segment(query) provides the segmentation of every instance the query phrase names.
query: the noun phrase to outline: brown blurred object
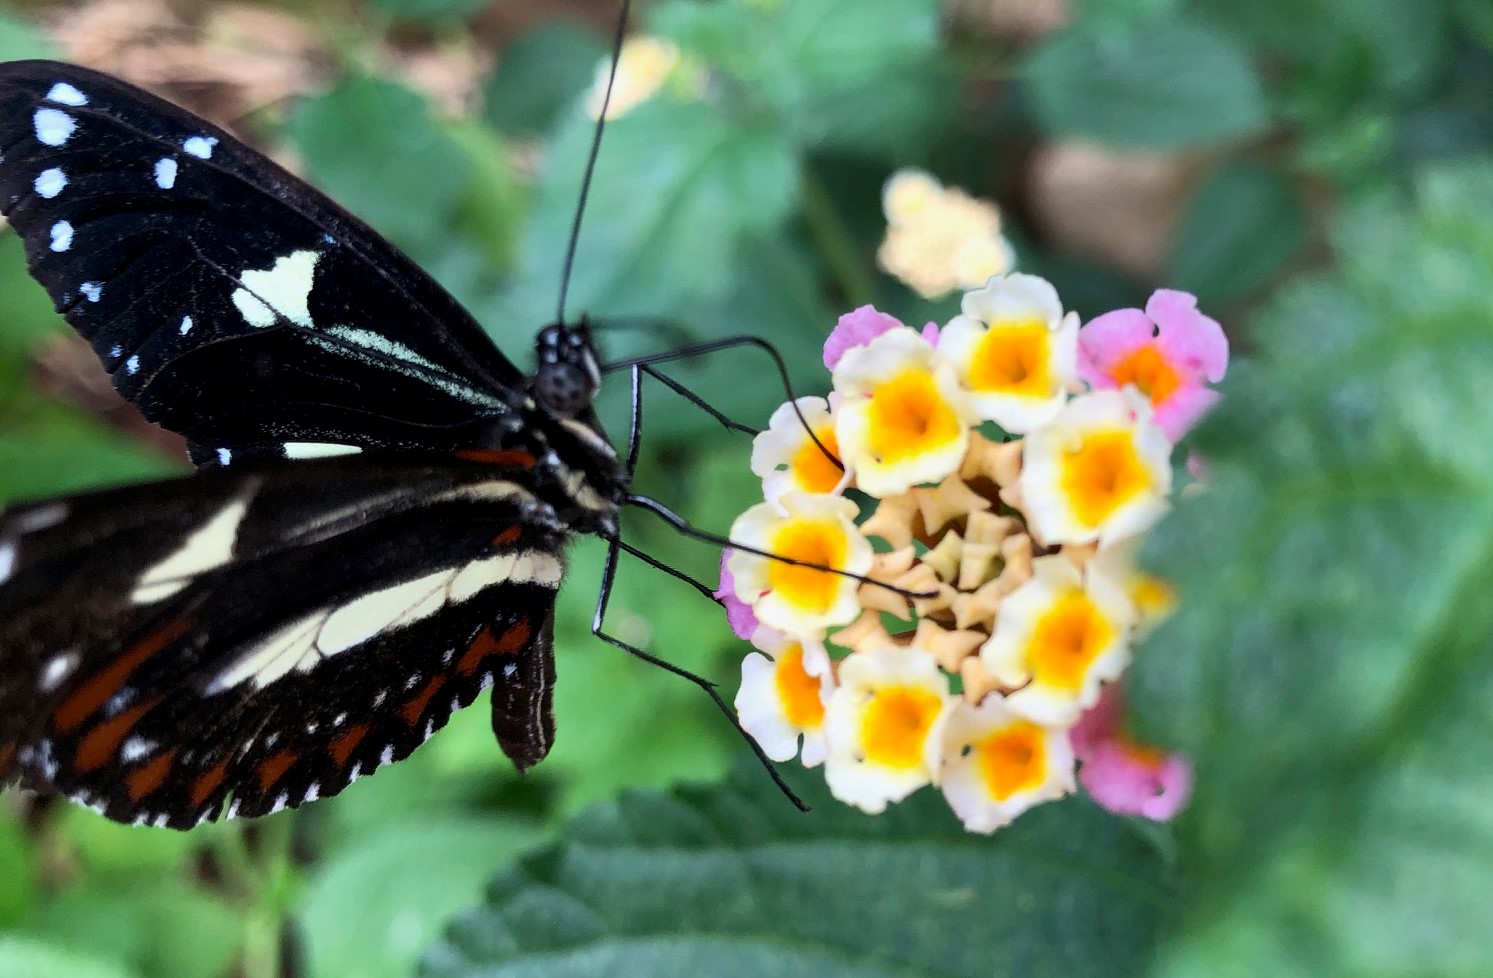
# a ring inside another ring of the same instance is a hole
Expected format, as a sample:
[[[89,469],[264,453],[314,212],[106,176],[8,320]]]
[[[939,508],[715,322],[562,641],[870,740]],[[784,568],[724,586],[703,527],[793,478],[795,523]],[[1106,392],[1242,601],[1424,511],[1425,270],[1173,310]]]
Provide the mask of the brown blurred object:
[[[990,30],[997,35],[1024,41],[1034,40],[1068,25],[1072,18],[1071,6],[1066,0],[982,0],[984,2],[967,4],[971,14],[981,17]]]
[[[475,17],[470,26],[473,35],[491,47],[500,50],[510,41],[541,22],[564,21],[586,25],[609,36],[615,29],[620,9],[620,0],[503,0],[491,3]],[[639,23],[638,11],[634,9],[630,27],[635,32]]]
[[[35,354],[34,381],[37,390],[54,399],[75,405],[107,424],[177,460],[186,456],[185,439],[148,421],[115,391],[108,374],[87,342],[77,335],[60,335],[42,344]]]
[[[1051,246],[1113,266],[1144,280],[1155,280],[1161,274],[1169,246],[1202,167],[1201,158],[1149,153],[1124,153],[1086,143],[1068,142],[1042,145],[1033,153],[1028,170],[1030,217]]]
[[[492,65],[491,53],[472,45],[449,46],[391,50],[387,59],[392,72],[409,86],[420,92],[445,114],[460,117],[471,116],[480,105],[482,82]]]

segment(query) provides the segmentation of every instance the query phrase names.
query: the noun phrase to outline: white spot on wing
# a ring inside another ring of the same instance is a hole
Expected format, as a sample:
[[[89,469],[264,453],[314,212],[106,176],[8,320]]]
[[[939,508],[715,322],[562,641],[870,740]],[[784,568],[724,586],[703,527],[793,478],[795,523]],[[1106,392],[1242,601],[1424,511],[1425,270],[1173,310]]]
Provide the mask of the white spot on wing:
[[[193,326],[192,316],[188,315],[184,316],[179,327],[179,334],[185,336],[190,332]]]
[[[120,758],[126,764],[134,762],[154,752],[159,744],[137,736],[132,736],[125,740],[120,750]]]
[[[52,87],[47,94],[46,99],[52,101],[76,107],[88,105],[88,98],[71,84],[64,82],[59,82]]]
[[[40,108],[35,113],[33,119],[35,133],[37,140],[47,146],[60,147],[64,145],[76,130],[76,121],[68,114],[60,110],[49,108]]]
[[[313,326],[308,305],[316,265],[321,255],[318,251],[302,250],[280,258],[268,269],[260,270],[246,269],[238,276],[243,287],[233,291],[232,302],[249,325],[261,328],[271,326],[281,318],[308,329]]]
[[[176,551],[146,571],[137,581],[132,600],[135,604],[147,604],[167,598],[184,588],[194,576],[225,564],[231,559],[239,526],[247,511],[247,499],[239,498],[230,502],[211,519],[188,537]],[[138,367],[138,360],[132,357],[131,361]]]
[[[183,148],[189,154],[204,160],[211,158],[214,148],[219,142],[216,137],[193,136],[184,141]]]
[[[230,462],[232,458],[232,453],[230,449],[226,448],[219,448],[216,453],[219,464],[226,467]]]
[[[8,580],[13,574],[16,563],[18,550],[17,544],[13,541],[0,542],[0,585]]]
[[[317,660],[316,639],[319,631],[326,618],[326,612],[317,612],[283,626],[256,645],[215,678],[206,690],[207,695],[212,695],[251,680],[255,688],[262,689],[290,672],[309,658],[313,663]],[[273,745],[273,734],[266,738],[266,748]]]
[[[505,678],[512,678],[517,673],[518,669],[517,664],[509,662],[504,665],[503,671]]]
[[[50,230],[50,249],[54,252],[61,253],[69,250],[73,241],[74,229],[70,222],[64,220],[54,223]]]
[[[177,177],[178,169],[178,163],[173,157],[163,157],[154,164],[154,176],[156,185],[163,190],[169,190],[173,188]]]
[[[313,782],[307,789],[302,801],[307,802],[316,801],[319,797],[319,783]]]
[[[309,442],[286,442],[284,445],[285,457],[292,460],[355,454],[362,452],[362,447],[333,443]]]
[[[133,375],[138,374],[140,367],[140,360],[138,355],[133,355],[126,361],[126,370],[128,374]]]
[[[79,290],[89,302],[96,303],[100,300],[102,292],[102,286],[100,283],[91,281],[83,283],[79,286]]]
[[[271,814],[285,809],[289,801],[289,796],[288,792],[282,792],[276,799],[270,810]]]
[[[36,193],[45,199],[52,199],[56,197],[66,188],[68,181],[64,171],[59,168],[53,167],[41,172],[36,178],[33,185]]]
[[[240,805],[240,800],[236,798],[231,801],[224,817],[225,821],[234,819],[237,815]]]
[[[350,782],[357,779],[361,772],[361,762],[355,762],[349,772],[348,781]]]
[[[45,693],[56,689],[60,684],[76,667],[79,661],[79,656],[75,653],[68,653],[53,657],[46,665],[38,685],[39,691]]]
[[[380,756],[380,763],[384,765],[390,764],[393,761],[394,749],[392,745],[388,745],[383,750]]]

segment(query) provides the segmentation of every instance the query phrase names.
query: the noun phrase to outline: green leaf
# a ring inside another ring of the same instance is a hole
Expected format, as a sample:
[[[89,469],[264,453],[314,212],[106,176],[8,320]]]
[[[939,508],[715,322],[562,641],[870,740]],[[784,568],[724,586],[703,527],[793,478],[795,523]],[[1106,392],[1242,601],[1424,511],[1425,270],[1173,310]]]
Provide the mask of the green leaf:
[[[58,49],[48,36],[31,23],[7,12],[0,12],[0,61],[59,57]]]
[[[374,6],[399,21],[443,23],[464,20],[487,6],[490,0],[374,0]]]
[[[422,96],[400,85],[367,77],[350,78],[329,92],[300,104],[292,117],[289,133],[304,157],[311,179],[340,203],[418,257],[444,244],[466,188],[471,166],[461,148],[434,122]]]
[[[296,913],[304,941],[308,978],[398,978],[407,974],[419,955],[438,937],[443,920],[476,895],[492,861],[511,858],[538,840],[537,830],[522,824],[446,819],[369,835],[314,868]]]
[[[0,935],[0,974],[29,978],[129,978],[129,973],[113,962],[94,959],[67,949],[56,947],[27,937]]]
[[[28,273],[24,249],[19,237],[7,229],[0,232],[0,294],[6,298],[0,309],[0,357],[7,361],[22,360],[37,343],[66,327],[61,317],[55,313],[51,300],[45,291]]]
[[[32,856],[30,839],[18,815],[8,808],[0,808],[0,931],[16,927],[24,921],[38,896],[37,875]]]
[[[446,944],[429,955],[421,972],[427,978],[526,976],[770,975],[815,978],[1020,975],[1024,978],[1075,978],[1135,974],[1154,941],[1159,909],[1168,902],[1156,858],[1122,823],[1079,799],[1042,807],[994,837],[967,835],[936,793],[926,790],[882,816],[869,817],[833,802],[820,784],[809,791],[814,813],[801,815],[775,790],[763,772],[751,767],[723,788],[669,794],[631,794],[585,813],[558,845],[502,871],[487,887],[487,903],[456,920]]]
[[[1419,182],[1417,201],[1376,200],[1344,221],[1337,238],[1341,273],[1294,287],[1250,333],[1260,359],[1231,372],[1222,408],[1196,441],[1211,471],[1209,490],[1182,506],[1156,530],[1150,551],[1161,574],[1180,585],[1180,612],[1136,655],[1132,711],[1148,737],[1187,749],[1197,764],[1197,791],[1181,837],[1181,868],[1193,885],[1181,920],[1154,973],[1168,978],[1227,975],[1445,976],[1493,973],[1493,938],[1485,911],[1493,897],[1493,774],[1477,746],[1493,742],[1492,605],[1486,598],[1493,575],[1493,312],[1486,270],[1493,262],[1493,167],[1436,170]]]
[[[737,284],[735,261],[744,240],[776,229],[789,215],[797,196],[797,168],[791,149],[770,125],[730,120],[707,105],[654,100],[608,125],[591,192],[571,286],[569,308],[599,315],[675,314],[691,321],[699,304],[722,299]],[[526,344],[534,325],[552,319],[563,260],[594,125],[583,113],[575,113],[555,140],[524,238],[524,268],[495,318],[507,324],[522,324]]]
[[[1269,124],[1265,96],[1245,48],[1232,37],[1207,26],[1183,20],[1164,20],[1140,25],[1122,35],[1081,23],[1040,43],[1028,58],[1022,74],[1038,120],[1053,135],[1091,139],[1115,145],[1181,148],[1213,144],[1255,135]]]
[[[180,867],[196,856],[204,840],[199,834],[164,832],[154,828],[123,825],[104,818],[85,808],[69,805],[61,811],[56,827],[60,841],[68,847],[69,855],[92,873],[125,879],[137,874],[162,875]]]
[[[598,67],[609,55],[605,43],[592,31],[567,23],[546,23],[529,30],[504,48],[496,69],[484,88],[485,117],[488,123],[503,132],[518,135],[542,134],[551,130],[564,112],[592,82]]]
[[[0,502],[79,491],[127,482],[183,474],[185,462],[175,463],[139,443],[130,440],[73,411],[48,406],[37,410],[34,416],[16,420],[4,419],[6,431],[0,432]]]
[[[1266,283],[1290,265],[1300,254],[1306,243],[1307,227],[1300,200],[1282,178],[1265,166],[1236,160],[1219,168],[1198,190],[1173,243],[1166,282],[1195,293],[1206,303],[1236,298]]]
[[[237,956],[242,929],[241,914],[217,896],[175,880],[154,876],[145,888],[135,882],[118,881],[101,886],[86,884],[72,887],[53,898],[45,907],[35,930],[52,943],[112,961],[126,962],[136,972],[156,978],[221,978]],[[0,974],[28,974],[0,969]]]

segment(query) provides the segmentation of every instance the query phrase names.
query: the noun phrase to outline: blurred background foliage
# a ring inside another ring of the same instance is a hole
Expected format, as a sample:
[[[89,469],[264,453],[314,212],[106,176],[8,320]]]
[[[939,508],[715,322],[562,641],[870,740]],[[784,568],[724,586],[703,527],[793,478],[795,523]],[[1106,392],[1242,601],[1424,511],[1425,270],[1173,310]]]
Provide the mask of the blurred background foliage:
[[[413,758],[301,812],[181,834],[117,827],[79,808],[10,795],[0,800],[0,975],[180,978],[544,974],[992,975],[1481,975],[1493,973],[1493,784],[1489,711],[1493,372],[1493,8],[1484,0],[658,0],[638,6],[633,30],[674,40],[694,72],[610,125],[600,159],[569,303],[602,323],[605,353],[617,357],[742,332],[777,343],[803,392],[824,387],[818,347],[839,313],[869,301],[913,324],[950,317],[958,297],[926,300],[876,269],[882,181],[911,164],[1000,205],[1021,269],[1047,276],[1084,316],[1141,302],[1159,284],[1195,291],[1244,354],[1203,442],[1219,484],[1157,534],[1161,565],[1183,583],[1183,611],[1138,656],[1136,712],[1159,741],[1194,753],[1200,790],[1175,830],[1115,819],[1078,798],[1033,812],[994,838],[967,837],[932,796],[870,819],[805,788],[819,810],[800,817],[768,785],[699,692],[590,639],[599,548],[578,542],[559,613],[558,745],[548,761],[520,780],[493,745],[485,706],[466,711]],[[466,304],[512,358],[527,366],[533,332],[554,316],[561,255],[593,123],[584,108],[618,10],[614,0],[287,0],[250,6],[201,0],[102,0],[19,3],[0,10],[0,58],[65,57],[121,74],[215,119],[304,174],[404,248]],[[0,501],[180,472],[180,445],[138,421],[26,275],[19,242],[0,230]],[[641,487],[718,531],[756,497],[745,442],[660,388],[649,393]],[[713,606],[642,566],[625,566],[611,605],[616,632],[733,690],[740,654]],[[764,362],[745,352],[680,366],[675,375],[738,420],[760,425],[783,395]],[[644,550],[711,581],[717,557],[635,517],[629,531]],[[607,391],[603,419],[623,434],[622,392]]]

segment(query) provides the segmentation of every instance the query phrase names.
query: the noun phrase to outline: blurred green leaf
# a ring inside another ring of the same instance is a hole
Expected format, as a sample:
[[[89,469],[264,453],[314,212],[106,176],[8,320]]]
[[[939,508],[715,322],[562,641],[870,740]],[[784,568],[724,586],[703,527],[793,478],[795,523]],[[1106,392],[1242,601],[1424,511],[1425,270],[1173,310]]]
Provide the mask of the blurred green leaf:
[[[17,500],[181,474],[185,469],[185,461],[175,463],[154,451],[75,412],[51,406],[41,406],[27,418],[7,419],[0,434],[0,501]]]
[[[512,858],[538,841],[538,832],[526,825],[488,821],[435,819],[418,826],[395,828],[369,836],[337,853],[314,869],[296,912],[305,944],[308,978],[403,978],[419,956],[436,938],[446,917],[473,898],[493,863]]]
[[[30,849],[30,839],[18,816],[9,808],[0,807],[0,931],[15,928],[23,923],[32,909],[38,895],[37,876]]]
[[[469,161],[472,173],[459,208],[459,225],[482,251],[493,273],[508,272],[515,263],[518,238],[527,201],[528,189],[513,164],[508,146],[498,135],[477,123],[463,122],[450,124],[444,130]]]
[[[0,11],[0,61],[17,60],[36,58],[58,58],[59,54],[57,47],[48,36],[33,24],[5,11]]]
[[[30,978],[129,978],[129,973],[113,962],[95,959],[30,938],[0,934],[0,975]]]
[[[1123,35],[1079,23],[1041,42],[1027,59],[1022,74],[1040,124],[1057,136],[1091,139],[1115,145],[1180,148],[1212,144],[1258,134],[1268,126],[1267,102],[1246,48],[1229,35],[1199,23],[1169,19],[1136,26]]]
[[[104,886],[80,885],[58,894],[44,909],[36,931],[48,941],[112,961],[127,962],[137,973],[155,978],[223,978],[237,956],[242,927],[240,914],[212,893],[153,874],[149,887],[120,882]],[[0,974],[31,974],[0,969]]]
[[[374,6],[397,20],[417,22],[432,22],[437,23],[463,20],[490,4],[490,0],[373,0]]]
[[[547,23],[532,28],[504,48],[496,69],[484,87],[485,119],[494,127],[506,133],[521,135],[543,134],[549,131],[592,81],[600,64],[608,57],[608,48],[602,39],[589,29],[568,23]]]
[[[1486,271],[1493,263],[1493,167],[1439,169],[1420,181],[1414,206],[1383,198],[1358,209],[1338,234],[1341,273],[1295,287],[1274,305],[1253,333],[1261,359],[1231,372],[1222,409],[1201,432],[1196,447],[1209,459],[1210,488],[1163,522],[1149,548],[1161,573],[1181,585],[1180,612],[1136,655],[1133,715],[1158,741],[1188,749],[1197,765],[1197,790],[1181,841],[1182,871],[1193,881],[1186,912],[1155,973],[1169,978],[1298,974],[1318,976],[1457,976],[1493,973],[1493,935],[1486,923],[1493,888],[1493,773],[1477,746],[1493,742],[1492,602],[1493,568],[1493,316]]]
[[[461,147],[435,123],[422,96],[402,86],[367,76],[347,79],[326,94],[299,104],[291,120],[290,134],[305,159],[310,177],[343,205],[416,256],[445,246],[471,173],[471,163]]]
[[[68,805],[61,809],[55,828],[60,842],[68,847],[71,855],[90,871],[105,876],[127,877],[139,873],[154,875],[165,874],[180,867],[197,854],[205,840],[201,836],[178,832],[165,832],[149,827],[123,825],[104,818],[83,807]]]
[[[1078,800],[1042,807],[993,838],[967,835],[937,794],[926,790],[880,817],[869,817],[831,801],[821,783],[808,791],[814,813],[798,813],[757,769],[750,769],[719,789],[628,795],[579,817],[562,844],[502,871],[488,886],[486,904],[457,919],[445,944],[428,955],[421,972],[427,978],[546,976],[772,975],[822,978],[1014,974],[1034,978],[1075,978],[1134,974],[1148,954],[1166,894],[1156,858],[1121,822]]]
[[[1196,293],[1205,303],[1233,299],[1263,285],[1298,258],[1305,245],[1307,229],[1301,201],[1283,179],[1267,167],[1244,161],[1233,161],[1219,168],[1197,191],[1172,245],[1166,280],[1170,285]]]
[[[35,344],[65,327],[63,320],[55,312],[50,298],[45,291],[28,273],[23,246],[18,236],[6,229],[0,232],[0,294],[6,299],[0,309],[0,361],[21,361]]]

